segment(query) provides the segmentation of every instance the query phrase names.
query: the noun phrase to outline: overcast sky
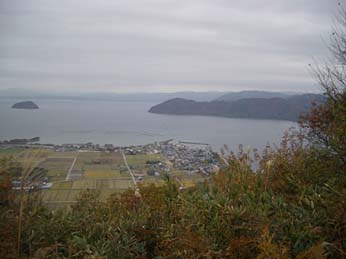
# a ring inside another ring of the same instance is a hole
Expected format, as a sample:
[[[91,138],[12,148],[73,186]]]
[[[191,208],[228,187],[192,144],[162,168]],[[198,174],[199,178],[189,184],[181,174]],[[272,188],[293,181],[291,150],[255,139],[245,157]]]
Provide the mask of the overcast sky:
[[[279,91],[316,91],[318,88],[308,71],[308,64],[327,56],[326,42],[330,34],[333,18],[337,11],[338,0],[162,0],[0,0],[0,89],[17,88],[68,91],[163,92],[192,90],[197,91],[263,89]]]

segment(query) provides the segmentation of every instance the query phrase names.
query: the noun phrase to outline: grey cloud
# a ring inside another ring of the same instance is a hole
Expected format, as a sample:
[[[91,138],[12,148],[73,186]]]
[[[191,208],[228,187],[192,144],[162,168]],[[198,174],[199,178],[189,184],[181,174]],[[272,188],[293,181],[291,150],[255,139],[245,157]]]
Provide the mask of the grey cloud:
[[[118,91],[141,91],[222,90],[257,89],[282,90],[315,90],[315,84],[307,69],[307,64],[328,54],[321,38],[329,35],[333,16],[337,9],[337,1],[315,0],[264,0],[260,1],[200,0],[181,1],[173,0],[119,0],[115,1],[67,0],[54,1],[50,0],[2,0],[0,4],[0,88],[28,88],[92,90]]]

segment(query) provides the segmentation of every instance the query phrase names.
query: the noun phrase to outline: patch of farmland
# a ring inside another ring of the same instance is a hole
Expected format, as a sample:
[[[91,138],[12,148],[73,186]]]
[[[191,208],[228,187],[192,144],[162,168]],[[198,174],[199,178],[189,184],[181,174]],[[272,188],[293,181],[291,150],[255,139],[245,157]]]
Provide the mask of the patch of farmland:
[[[65,180],[67,174],[67,170],[62,170],[54,169],[50,169],[52,170],[48,170],[47,176],[48,176],[50,182],[53,182]]]
[[[83,170],[112,170],[112,165],[108,164],[84,164],[83,166]]]
[[[55,152],[50,156],[53,156],[57,158],[68,158],[75,157],[80,153],[76,152],[72,152],[74,151],[68,152],[56,152],[52,151]]]
[[[49,157],[44,160],[44,161],[40,163],[40,166],[49,169],[69,169],[70,166],[74,158],[72,157],[67,157],[69,158],[63,157]]]
[[[126,189],[135,187],[134,186],[132,180],[132,178],[128,177],[130,178],[122,178],[106,180],[97,180],[96,183],[96,188],[100,190],[109,189],[120,191],[126,190]]]
[[[35,148],[31,148],[33,149],[24,149],[20,152],[15,155],[16,158],[18,162],[24,163],[31,162],[31,164],[37,163],[41,163],[49,157],[53,152],[52,150]]]
[[[52,182],[65,180],[67,174],[72,162],[73,162],[73,157],[65,158],[67,157],[48,157],[43,161],[39,163],[39,167],[45,168],[49,170],[48,171],[47,176],[48,176],[50,181]]]
[[[120,172],[119,170],[115,170],[105,169],[104,170],[100,169],[92,169],[84,171],[84,178],[87,179],[97,179],[114,178],[126,176],[129,176],[129,174],[125,172]]]
[[[163,186],[165,183],[163,179],[159,177],[144,177],[142,181],[138,182],[141,185],[145,185],[143,186],[154,184],[152,185],[159,186]]]
[[[71,189],[73,184],[73,182],[71,181],[60,181],[62,182],[58,182],[54,183],[51,189]]]
[[[69,189],[60,189],[58,190],[57,191],[57,195],[56,193],[55,201],[66,201],[68,199],[70,191]]]
[[[52,189],[44,189],[46,190],[41,190],[40,194],[41,194],[42,201],[46,201],[49,200],[51,192],[52,192]]]
[[[164,161],[162,160],[164,160],[162,156],[159,154],[140,154],[136,155],[126,155],[127,161],[129,165],[137,164],[141,165],[146,164],[147,161],[156,160]]]
[[[93,179],[82,179],[84,180],[79,180],[73,181],[72,189],[96,189],[96,181]]]
[[[78,152],[78,158],[82,161],[87,162],[85,161],[90,161],[94,159],[99,159],[101,156],[101,152]]]
[[[24,149],[22,148],[1,148],[0,151],[0,157],[19,155],[20,153],[24,151]]]
[[[52,201],[56,200],[56,199],[58,192],[57,190],[44,190],[42,193],[42,200],[45,201]]]

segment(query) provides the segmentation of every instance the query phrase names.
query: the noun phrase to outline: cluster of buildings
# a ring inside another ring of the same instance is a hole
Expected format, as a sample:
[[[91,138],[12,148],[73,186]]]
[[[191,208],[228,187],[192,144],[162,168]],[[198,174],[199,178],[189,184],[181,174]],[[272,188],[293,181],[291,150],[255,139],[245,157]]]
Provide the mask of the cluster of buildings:
[[[154,142],[156,143],[152,143],[144,145],[129,146],[124,148],[123,149],[126,155],[130,155],[145,154],[159,154],[160,152],[160,146],[158,142]]]
[[[147,175],[150,176],[159,176],[163,173],[161,172],[169,172],[170,169],[168,165],[165,163],[161,161],[157,160],[153,160],[151,161],[147,161],[146,163],[147,171]]]
[[[105,145],[97,144],[93,144],[91,141],[87,143],[73,144],[69,144],[53,145],[54,150],[58,152],[72,152],[76,151],[83,152],[115,152],[119,150],[119,147],[117,147],[112,144],[103,144]]]
[[[190,145],[180,144],[174,144],[167,142],[163,142],[165,143],[160,143],[160,150],[163,155],[172,163],[175,169],[183,171],[187,171],[193,173],[202,173],[208,176],[213,173],[217,172],[222,167],[222,163],[220,162],[218,154],[212,151],[211,147],[208,145],[203,145],[203,147],[192,148]]]

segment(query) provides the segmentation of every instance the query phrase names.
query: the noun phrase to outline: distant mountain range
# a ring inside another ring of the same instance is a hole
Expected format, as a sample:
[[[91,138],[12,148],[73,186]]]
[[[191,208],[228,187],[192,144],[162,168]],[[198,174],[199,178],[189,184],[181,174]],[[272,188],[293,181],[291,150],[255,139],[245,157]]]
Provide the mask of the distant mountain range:
[[[298,93],[292,93],[286,92],[288,93],[279,92],[259,91],[255,91],[247,90],[249,91],[231,92],[223,95],[215,99],[217,101],[233,101],[246,98],[274,98],[278,97],[283,98],[287,98]]]
[[[209,102],[201,102],[179,98],[174,98],[154,106],[148,111],[152,113],[183,115],[197,115],[218,116],[236,118],[269,119],[297,121],[301,114],[309,111],[312,102],[321,103],[325,101],[325,96],[318,94],[310,94],[294,95],[266,92],[258,92],[249,91],[245,92],[227,94]],[[267,98],[260,97],[248,98],[240,98],[243,96],[259,96],[255,94],[257,93],[261,96],[270,96]],[[277,94],[278,96],[272,97]]]
[[[0,90],[0,99],[32,100],[43,99],[53,99],[57,100],[61,99],[74,100],[93,100],[116,101],[146,101],[161,102],[175,98],[180,98],[198,101],[211,101],[215,100],[222,101],[232,101],[245,98],[265,98],[278,97],[285,98],[298,93],[267,92],[269,91],[248,91],[234,92],[212,91],[201,92],[187,91],[164,93],[160,92],[144,93],[125,93],[103,92],[87,92],[83,93],[70,91],[54,91],[40,90],[42,91],[16,88],[12,88],[10,89],[4,89]]]
[[[198,101],[210,101],[223,95],[228,92],[211,91],[207,92],[194,92],[190,91],[167,93],[124,93],[102,92],[85,93],[69,92],[40,91],[20,89],[4,89],[0,91],[0,99],[14,99],[18,100],[37,99],[68,100],[88,100],[111,101],[144,101],[161,102],[170,99],[175,98],[179,98],[192,99]]]

